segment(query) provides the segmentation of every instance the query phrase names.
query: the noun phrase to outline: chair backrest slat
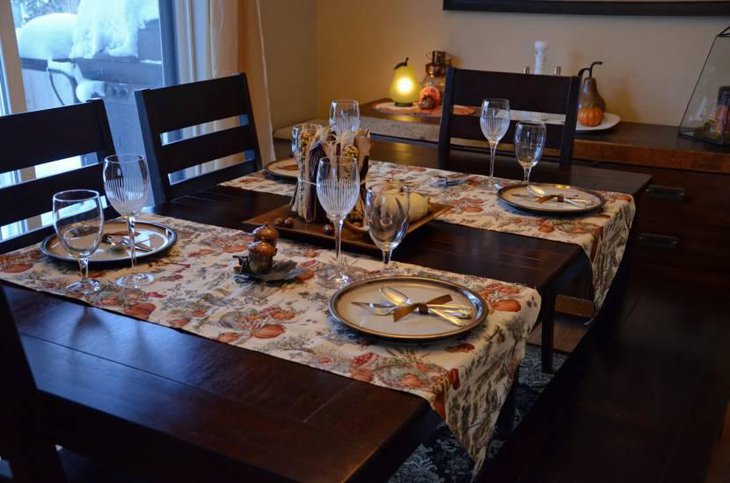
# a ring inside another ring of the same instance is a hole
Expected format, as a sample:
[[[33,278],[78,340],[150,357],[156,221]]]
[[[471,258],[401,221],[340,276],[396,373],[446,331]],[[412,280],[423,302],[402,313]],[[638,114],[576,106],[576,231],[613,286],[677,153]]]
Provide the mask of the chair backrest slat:
[[[173,142],[164,146],[169,160],[165,171],[173,172],[195,166],[208,161],[218,159],[231,154],[231,148],[235,148],[237,152],[243,152],[252,148],[255,135],[249,125],[244,125],[208,133],[195,137]]]
[[[258,169],[262,166],[247,81],[245,74],[237,74],[229,77],[160,88],[137,91],[136,97],[146,152],[150,168],[153,192],[157,203],[207,188],[223,180],[215,170],[192,179],[186,179],[173,185],[169,175],[182,169],[197,166],[209,161],[236,154],[252,151],[254,155],[233,166],[226,167],[224,173],[231,178],[239,177]],[[225,119],[236,117],[241,121],[239,126],[165,144],[161,140],[162,134]]]
[[[0,191],[0,200],[9,200],[13,208],[0,212],[0,226],[6,225],[16,221],[26,219],[52,210],[52,198],[53,194],[66,188],[71,189],[90,189],[98,191],[103,195],[104,189],[102,175],[102,164],[95,164],[52,176],[26,182],[5,188]]]
[[[478,110],[484,98],[509,98],[511,110],[565,115],[565,124],[547,124],[546,148],[559,150],[559,163],[567,163],[571,161],[577,114],[577,101],[580,78],[576,77],[491,72],[448,68],[443,104],[443,112],[439,136],[439,151],[442,156],[447,156],[452,146],[452,138],[458,138],[485,141],[479,125],[479,112],[471,116],[453,115],[453,105],[476,106]],[[510,144],[514,134],[515,122],[512,122],[509,130],[503,138],[503,144]]]
[[[0,116],[0,138],[3,142],[0,154],[0,172],[7,172],[35,166],[49,162],[95,152],[100,160],[114,152],[114,148],[103,101],[94,100],[86,103],[25,113]]]
[[[11,207],[0,212],[0,227],[51,211],[53,193],[70,189],[95,189],[103,195],[102,164],[105,157],[114,153],[114,146],[103,100],[93,100],[86,103],[56,108],[9,115],[0,117],[0,171],[5,172],[35,167],[49,162],[84,155],[84,161],[95,163],[83,167],[42,178],[35,178],[18,185],[13,185],[0,188],[0,206]],[[39,240],[52,231],[53,227],[46,227],[20,237],[0,241],[0,253],[24,246],[18,243],[28,244]],[[104,212],[107,217],[117,216],[112,207],[108,207]]]

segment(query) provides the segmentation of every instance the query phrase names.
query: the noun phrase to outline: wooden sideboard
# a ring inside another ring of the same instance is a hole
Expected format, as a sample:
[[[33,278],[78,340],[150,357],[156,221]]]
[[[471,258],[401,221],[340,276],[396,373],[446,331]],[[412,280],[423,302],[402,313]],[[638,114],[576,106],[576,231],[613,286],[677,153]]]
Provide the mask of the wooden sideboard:
[[[574,156],[576,162],[612,169],[641,172],[652,175],[652,181],[642,195],[632,242],[634,259],[642,268],[657,269],[672,268],[703,276],[709,276],[727,282],[730,271],[730,158],[730,148],[717,146],[697,140],[679,137],[675,127],[626,122],[606,132],[576,137]]]

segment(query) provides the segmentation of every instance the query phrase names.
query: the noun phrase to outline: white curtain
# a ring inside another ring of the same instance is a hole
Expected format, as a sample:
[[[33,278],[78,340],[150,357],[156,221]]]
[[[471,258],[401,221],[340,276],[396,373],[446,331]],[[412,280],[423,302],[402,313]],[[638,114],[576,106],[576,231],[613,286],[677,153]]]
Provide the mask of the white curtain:
[[[261,157],[264,165],[274,159],[272,129],[260,17],[259,0],[174,0],[179,79],[182,83],[221,77],[240,72],[246,73],[248,82]],[[217,129],[224,127],[216,125]]]

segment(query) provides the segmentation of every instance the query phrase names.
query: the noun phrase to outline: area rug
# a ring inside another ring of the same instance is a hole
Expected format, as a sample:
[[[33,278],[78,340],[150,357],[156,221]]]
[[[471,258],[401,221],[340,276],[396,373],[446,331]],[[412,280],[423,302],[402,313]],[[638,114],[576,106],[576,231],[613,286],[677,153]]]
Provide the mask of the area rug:
[[[452,434],[446,424],[441,423],[404,463],[388,481],[391,483],[432,482],[470,482],[472,477],[473,462],[465,450]],[[541,369],[540,348],[528,344],[525,357],[520,365],[520,377],[516,395],[516,406],[514,428],[518,425],[522,418],[536,402],[539,396],[552,379],[554,374],[544,374]],[[505,441],[496,435],[490,442],[487,454],[487,460],[495,457]],[[564,354],[555,353],[554,366],[557,371],[567,358]]]

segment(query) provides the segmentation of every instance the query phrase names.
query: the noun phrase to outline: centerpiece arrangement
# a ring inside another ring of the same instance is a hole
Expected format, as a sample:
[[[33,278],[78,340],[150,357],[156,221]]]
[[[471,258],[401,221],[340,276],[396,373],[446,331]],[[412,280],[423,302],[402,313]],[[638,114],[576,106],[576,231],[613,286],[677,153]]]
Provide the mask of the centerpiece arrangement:
[[[293,213],[307,222],[326,222],[326,214],[317,197],[316,186],[317,166],[322,158],[332,158],[338,156],[348,156],[356,159],[361,187],[361,194],[356,203],[355,210],[362,220],[364,185],[367,173],[369,156],[371,145],[370,134],[368,130],[358,128],[353,131],[345,130],[339,132],[328,126],[321,126],[309,125],[314,127],[300,129],[298,135],[293,136],[293,149],[298,166],[298,182],[291,203]]]

